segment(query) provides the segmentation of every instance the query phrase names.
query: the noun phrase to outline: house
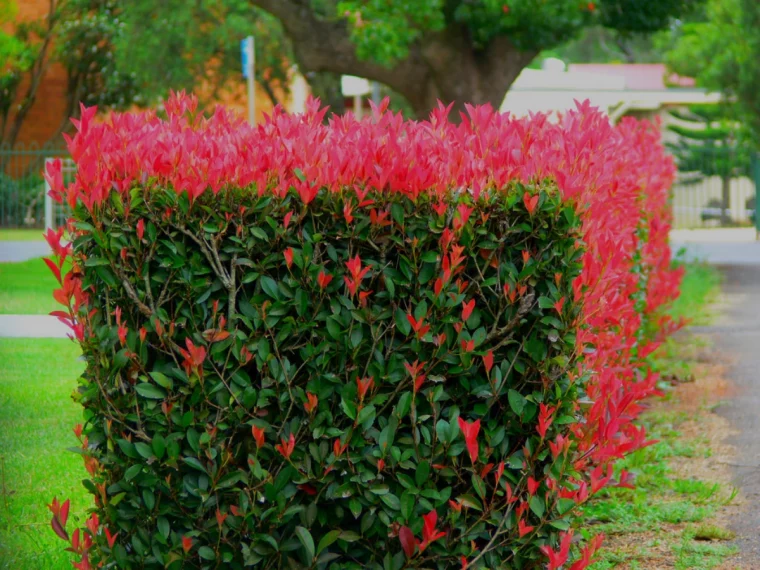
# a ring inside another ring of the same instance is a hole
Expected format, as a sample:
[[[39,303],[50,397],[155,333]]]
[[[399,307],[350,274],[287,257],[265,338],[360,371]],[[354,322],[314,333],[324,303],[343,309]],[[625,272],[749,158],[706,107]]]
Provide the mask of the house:
[[[574,108],[576,101],[588,100],[610,116],[611,121],[617,121],[625,115],[659,121],[664,143],[677,142],[678,136],[666,127],[680,121],[669,112],[697,104],[718,104],[721,100],[721,94],[696,87],[693,79],[670,74],[664,64],[572,64],[566,67],[560,60],[545,60],[542,69],[525,69],[508,92],[499,110],[521,116],[533,112],[547,112],[564,111]],[[719,177],[700,178],[694,183],[694,176],[680,176],[673,188],[674,226],[678,228],[695,227],[716,223],[715,207],[721,203],[722,182]],[[730,181],[730,206],[731,216],[735,222],[748,224],[754,211],[755,184],[748,177],[736,177]]]
[[[68,77],[64,67],[57,63],[48,63],[40,79],[35,101],[22,125],[16,144],[19,148],[27,148],[31,146],[40,146],[49,143],[59,147],[64,143],[61,139],[52,140],[66,119],[66,97],[68,85]],[[220,103],[247,117],[247,92],[245,82],[242,78],[233,79],[213,96],[210,104]],[[40,21],[47,17],[50,7],[50,0],[17,0],[16,4],[18,9],[13,22],[4,24],[3,31],[11,34],[17,25],[23,22]],[[304,80],[294,72],[289,97],[283,97],[281,92],[277,94],[288,110],[302,110],[305,99]],[[264,113],[271,112],[273,105],[270,99],[261,87],[257,86],[255,91],[256,103],[256,116],[260,120]],[[30,77],[25,77],[18,91],[17,103],[21,101],[30,83]],[[211,93],[211,89],[201,85],[195,89],[200,95]],[[55,46],[51,46],[48,52],[48,62]]]

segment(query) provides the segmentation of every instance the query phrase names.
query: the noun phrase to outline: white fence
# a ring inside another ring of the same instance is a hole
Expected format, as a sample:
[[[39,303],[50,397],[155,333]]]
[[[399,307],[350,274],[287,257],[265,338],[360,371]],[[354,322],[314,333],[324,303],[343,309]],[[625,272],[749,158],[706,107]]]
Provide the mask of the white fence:
[[[675,228],[686,228],[707,227],[720,225],[722,194],[722,182],[720,177],[715,176],[702,179],[696,183],[690,183],[676,182],[673,188],[672,201]],[[729,212],[731,220],[738,224],[751,224],[754,212],[755,183],[748,177],[739,177],[731,180],[730,185],[730,193]]]
[[[49,183],[45,180],[45,229],[55,229],[66,224],[66,220],[70,217],[70,211],[68,206],[65,202],[61,204],[54,201],[49,194],[51,189]],[[76,172],[76,166],[74,162],[71,158],[61,158],[62,166],[62,175],[67,184]],[[47,171],[47,165],[57,159],[51,158],[45,159],[45,171]]]

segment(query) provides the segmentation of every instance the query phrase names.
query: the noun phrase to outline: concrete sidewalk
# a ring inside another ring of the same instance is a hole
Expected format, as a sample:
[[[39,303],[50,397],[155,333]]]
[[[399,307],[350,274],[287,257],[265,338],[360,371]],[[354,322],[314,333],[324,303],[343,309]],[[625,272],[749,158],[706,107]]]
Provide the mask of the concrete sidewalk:
[[[713,228],[715,229],[673,230],[670,234],[670,243],[674,254],[681,251],[687,260],[703,261],[717,265],[745,266],[754,265],[760,265],[760,242],[756,238],[756,230],[752,228]]]
[[[0,241],[0,262],[20,262],[49,255],[51,253],[49,245],[44,241]]]
[[[55,317],[44,315],[0,315],[0,338],[66,338],[71,331],[67,326],[62,323]]]

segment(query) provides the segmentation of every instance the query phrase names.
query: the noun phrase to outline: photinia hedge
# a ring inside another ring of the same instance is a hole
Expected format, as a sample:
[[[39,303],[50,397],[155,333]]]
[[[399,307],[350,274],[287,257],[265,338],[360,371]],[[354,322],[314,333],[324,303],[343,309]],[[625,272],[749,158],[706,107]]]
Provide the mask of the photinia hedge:
[[[573,509],[605,485],[631,485],[629,473],[613,477],[613,461],[648,443],[643,429],[632,424],[642,399],[655,393],[656,376],[646,367],[646,357],[674,327],[661,310],[677,295],[680,275],[669,267],[667,194],[674,170],[652,125],[630,120],[616,127],[586,104],[553,122],[543,115],[518,120],[483,107],[470,108],[459,124],[448,123],[443,106],[425,122],[408,122],[380,107],[369,118],[335,117],[326,126],[316,101],[299,117],[278,112],[254,128],[218,109],[209,119],[197,112],[195,99],[179,94],[167,101],[165,119],[149,111],[94,121],[95,109],[85,109],[68,146],[79,170],[73,183],[64,188],[59,164],[46,172],[54,196],[73,207],[67,244],[61,230],[47,234],[55,256],[47,262],[61,284],[54,296],[67,308],[56,315],[70,326],[88,364],[76,396],[84,409],[84,423],[75,427],[95,504],[83,529],[66,530],[69,503],[52,502],[53,528],[76,555],[76,568],[479,568],[587,568],[602,538],[579,544],[573,537]]]

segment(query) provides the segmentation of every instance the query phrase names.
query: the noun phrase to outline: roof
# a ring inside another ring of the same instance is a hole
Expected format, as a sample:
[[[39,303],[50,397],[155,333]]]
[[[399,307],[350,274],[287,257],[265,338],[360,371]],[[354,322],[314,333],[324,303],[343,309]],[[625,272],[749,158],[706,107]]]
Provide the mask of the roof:
[[[676,74],[669,73],[665,64],[660,63],[652,64],[569,64],[568,72],[581,72],[620,77],[624,78],[626,88],[632,90],[665,90],[671,87],[696,87],[694,78],[683,77]]]

